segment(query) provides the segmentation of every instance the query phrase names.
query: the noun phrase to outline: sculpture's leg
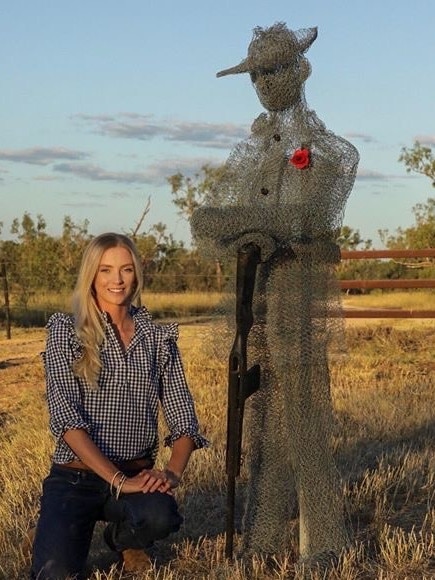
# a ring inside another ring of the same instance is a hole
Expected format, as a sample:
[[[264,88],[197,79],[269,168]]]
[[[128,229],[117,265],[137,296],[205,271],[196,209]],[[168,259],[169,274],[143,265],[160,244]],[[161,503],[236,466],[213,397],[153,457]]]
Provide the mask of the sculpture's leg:
[[[329,551],[340,552],[347,542],[341,497],[331,447],[331,438],[333,422],[327,354],[327,340],[322,315],[325,311],[327,266],[286,262],[279,265],[271,272],[268,284],[267,299],[267,321],[266,330],[272,366],[279,382],[285,385],[283,392],[285,413],[284,428],[287,432],[287,443],[294,471],[300,511],[300,553],[303,560]]]
[[[339,488],[339,478],[335,468],[330,442],[331,433],[328,416],[322,408],[318,408],[316,402],[305,416],[305,421],[300,421],[300,425],[304,432],[300,438],[300,448],[295,460],[295,470],[297,474],[300,517],[300,553],[302,558],[310,558],[331,551],[337,554],[348,544],[343,511],[343,501]],[[310,379],[314,388],[325,389],[329,387],[326,359],[324,364],[313,365]],[[303,389],[304,377],[298,385]]]
[[[253,330],[251,337],[254,348],[252,355],[261,366],[261,386],[258,392],[251,396],[247,404],[246,429],[246,441],[249,446],[248,462],[249,474],[244,520],[243,550],[245,554],[253,553],[274,554],[288,550],[290,539],[290,520],[295,517],[296,503],[296,494],[293,473],[288,451],[287,434],[283,424],[284,410],[283,390],[270,373],[270,360],[264,332],[264,308],[260,306],[256,314],[257,325]],[[264,303],[264,277],[260,276],[256,297],[260,296]]]
[[[265,383],[259,393],[252,397],[249,421],[250,458],[248,491],[244,521],[244,552],[252,553],[275,554],[289,549],[289,522],[295,514],[296,497],[293,474],[289,459],[286,441],[286,431],[282,426],[283,408],[283,401],[279,391],[271,384]]]

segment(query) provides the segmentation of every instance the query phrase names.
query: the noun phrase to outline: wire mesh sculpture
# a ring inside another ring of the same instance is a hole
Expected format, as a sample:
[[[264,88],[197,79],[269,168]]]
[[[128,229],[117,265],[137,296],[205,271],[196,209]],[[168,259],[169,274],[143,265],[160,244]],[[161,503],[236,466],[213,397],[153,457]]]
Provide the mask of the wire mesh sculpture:
[[[307,108],[303,86],[312,69],[304,54],[317,37],[317,28],[292,31],[282,22],[267,28],[255,27],[247,58],[237,66],[218,72],[217,77],[248,72],[260,101],[266,110],[253,122],[250,136],[234,148],[226,162],[224,175],[209,194],[205,204],[193,214],[191,222],[193,237],[205,256],[222,259],[234,259],[239,249],[253,243],[261,249],[261,257],[254,297],[254,324],[251,331],[249,357],[261,365],[260,389],[249,399],[246,434],[249,477],[243,527],[243,553],[277,554],[289,548],[290,522],[299,511],[299,547],[301,560],[321,559],[323,555],[338,554],[348,543],[339,478],[334,462],[331,440],[334,424],[327,353],[341,326],[339,290],[334,271],[340,256],[336,241],[341,226],[345,205],[354,183],[359,157],[357,150],[347,141],[329,131],[313,111]]]

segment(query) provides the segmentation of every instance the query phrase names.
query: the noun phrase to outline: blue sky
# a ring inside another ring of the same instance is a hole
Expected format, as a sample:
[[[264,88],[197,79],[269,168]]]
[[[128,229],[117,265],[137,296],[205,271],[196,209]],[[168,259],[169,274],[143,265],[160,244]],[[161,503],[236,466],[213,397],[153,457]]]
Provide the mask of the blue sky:
[[[371,0],[218,0],[158,0],[74,0],[8,0],[0,8],[0,66],[2,82],[0,104],[0,221],[4,222],[2,236],[7,239],[12,220],[27,211],[34,217],[42,213],[52,234],[59,234],[64,216],[69,214],[75,222],[90,221],[89,231],[96,234],[109,230],[127,231],[134,227],[149,196],[152,202],[145,229],[162,220],[177,239],[190,240],[188,225],[177,216],[166,178],[175,172],[194,173],[205,163],[223,163],[234,144],[246,136],[253,119],[263,111],[247,74],[216,78],[216,72],[236,64],[246,56],[253,28],[284,20],[291,29],[318,26],[318,37],[307,54],[313,72],[306,84],[307,103],[332,131],[352,142],[360,151],[359,173],[343,221],[380,246],[377,229],[405,227],[413,223],[412,206],[435,194],[428,178],[408,174],[398,159],[402,146],[412,146],[415,139],[434,146],[435,44],[435,2],[431,0],[385,0],[378,2]]]

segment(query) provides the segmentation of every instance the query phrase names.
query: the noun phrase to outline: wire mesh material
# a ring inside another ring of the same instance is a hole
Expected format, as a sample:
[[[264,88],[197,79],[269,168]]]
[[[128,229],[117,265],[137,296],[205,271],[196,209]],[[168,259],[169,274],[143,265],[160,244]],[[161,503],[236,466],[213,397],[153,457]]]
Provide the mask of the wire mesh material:
[[[209,257],[234,260],[239,247],[252,242],[260,246],[262,262],[258,272],[254,303],[255,324],[250,333],[249,363],[259,362],[262,370],[261,387],[248,401],[245,441],[248,447],[249,480],[244,519],[243,552],[278,553],[289,547],[290,521],[299,512],[299,535],[300,555],[303,560],[320,559],[326,554],[339,553],[348,541],[345,524],[339,478],[335,467],[331,443],[334,420],[330,394],[328,355],[332,339],[340,328],[338,285],[334,273],[340,254],[335,241],[340,229],[346,201],[354,183],[359,157],[356,149],[347,141],[329,131],[313,111],[308,109],[304,94],[304,84],[311,71],[305,52],[318,35],[315,28],[292,32],[282,22],[267,28],[256,28],[245,59],[238,65],[220,72],[218,76],[248,72],[265,110],[253,123],[250,136],[236,146],[226,162],[224,176],[209,194],[205,204],[193,214],[191,223],[193,236],[202,252]]]

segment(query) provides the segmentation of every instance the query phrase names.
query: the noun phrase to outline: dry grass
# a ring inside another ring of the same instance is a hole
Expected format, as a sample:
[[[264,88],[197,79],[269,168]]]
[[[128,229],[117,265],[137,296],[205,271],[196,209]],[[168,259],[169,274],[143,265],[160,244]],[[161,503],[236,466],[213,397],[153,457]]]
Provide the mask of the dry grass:
[[[143,303],[146,304],[152,314],[161,318],[174,317],[181,318],[189,316],[197,316],[212,313],[218,304],[222,297],[221,293],[189,292],[180,294],[172,293],[149,293],[145,292],[142,296]]]
[[[217,306],[222,298],[222,294],[218,293],[195,292],[175,293],[152,293],[144,292],[142,296],[142,303],[146,304],[155,319],[176,320],[180,321],[187,318],[204,319],[215,313]],[[15,295],[11,297],[11,319],[14,325],[22,327],[41,327],[45,325],[52,314],[57,311],[71,312],[71,293],[40,292],[31,295],[26,306],[17,302]],[[0,306],[0,325],[4,320],[4,314]]]
[[[399,308],[430,309],[435,308],[435,293],[425,290],[396,290],[392,291],[374,290],[370,294],[362,295],[347,295],[344,301],[347,306],[356,306],[360,308],[368,308],[372,307],[383,308]]]
[[[304,571],[297,561],[296,537],[287,554],[268,561],[257,558],[229,563],[224,558],[225,484],[224,470],[226,375],[225,360],[218,361],[204,355],[203,347],[213,329],[213,324],[182,325],[180,343],[188,376],[203,430],[211,442],[211,448],[194,454],[178,496],[185,518],[182,530],[168,540],[159,543],[155,568],[141,577],[157,580],[252,579],[397,580],[435,578],[435,463],[434,448],[435,424],[434,353],[435,323],[417,324],[408,320],[406,328],[389,320],[388,325],[347,324],[348,354],[332,361],[333,395],[338,421],[335,443],[338,465],[343,477],[348,518],[354,537],[352,545],[327,572]],[[12,341],[0,340],[0,447],[0,579],[20,580],[27,577],[28,561],[20,546],[25,533],[35,522],[41,481],[48,467],[51,443],[47,433],[43,378],[38,352],[43,348],[43,331],[16,330]],[[91,580],[122,580],[130,578],[112,566],[113,560],[96,532],[89,564],[100,569],[89,573]]]
[[[222,295],[216,292],[196,292],[174,293],[167,292],[153,293],[145,291],[142,295],[142,301],[154,315],[158,315],[158,317],[171,316],[183,316],[201,314],[204,312],[210,313],[219,301]],[[69,311],[71,307],[71,293],[40,292],[32,294],[29,299],[28,306],[29,310],[54,310]],[[12,307],[17,306],[12,299]]]

